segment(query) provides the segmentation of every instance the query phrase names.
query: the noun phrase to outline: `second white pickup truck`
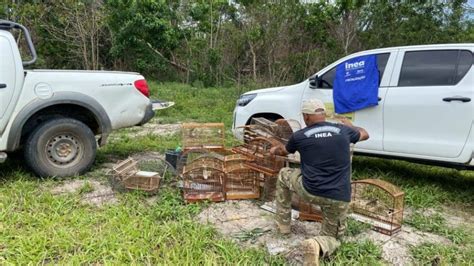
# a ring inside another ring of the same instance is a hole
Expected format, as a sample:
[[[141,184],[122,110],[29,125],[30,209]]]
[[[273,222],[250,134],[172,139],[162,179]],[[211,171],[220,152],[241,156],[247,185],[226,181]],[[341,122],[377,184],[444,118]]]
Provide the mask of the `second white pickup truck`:
[[[111,131],[121,128],[144,124],[154,116],[147,83],[143,76],[137,73],[125,72],[97,71],[39,70],[24,70],[24,66],[34,63],[36,59],[36,53],[28,31],[24,26],[10,21],[0,20],[0,163],[6,160],[8,152],[23,149],[25,160],[30,169],[40,176],[67,176],[85,173],[91,167],[95,159],[97,146],[106,144],[107,138]],[[22,61],[16,41],[10,31],[22,30],[32,57],[30,61]]]

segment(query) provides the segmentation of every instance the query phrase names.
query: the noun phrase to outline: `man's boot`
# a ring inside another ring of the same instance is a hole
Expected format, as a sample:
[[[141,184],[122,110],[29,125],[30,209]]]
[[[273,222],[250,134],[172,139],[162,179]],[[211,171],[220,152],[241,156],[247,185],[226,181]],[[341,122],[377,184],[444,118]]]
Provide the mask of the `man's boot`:
[[[306,266],[319,266],[320,247],[317,241],[313,239],[307,239],[302,242],[302,246],[304,255],[303,265]]]

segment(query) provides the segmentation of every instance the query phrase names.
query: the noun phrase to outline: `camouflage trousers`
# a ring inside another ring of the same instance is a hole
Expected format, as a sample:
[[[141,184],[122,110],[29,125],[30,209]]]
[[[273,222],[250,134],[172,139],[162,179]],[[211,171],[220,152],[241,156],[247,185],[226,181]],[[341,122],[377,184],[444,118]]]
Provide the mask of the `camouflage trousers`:
[[[323,218],[322,227],[319,235],[313,238],[319,243],[323,257],[329,255],[335,251],[340,245],[339,239],[344,233],[346,225],[345,222],[350,203],[317,196],[311,194],[303,188],[301,170],[298,168],[282,168],[278,177],[276,195],[277,211],[276,216],[277,222],[281,225],[291,225],[291,194],[295,193],[303,200],[309,203],[320,206],[324,217]]]

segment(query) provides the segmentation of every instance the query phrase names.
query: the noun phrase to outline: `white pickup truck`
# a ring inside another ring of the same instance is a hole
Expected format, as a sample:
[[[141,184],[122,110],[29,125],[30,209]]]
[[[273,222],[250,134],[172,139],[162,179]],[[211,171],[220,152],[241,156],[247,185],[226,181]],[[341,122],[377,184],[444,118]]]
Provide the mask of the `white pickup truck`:
[[[143,76],[137,73],[102,71],[35,70],[25,70],[24,66],[34,63],[36,59],[36,53],[28,31],[23,25],[0,19],[0,164],[6,160],[7,153],[22,149],[26,163],[38,176],[67,176],[85,173],[91,166],[95,159],[97,144],[105,145],[111,130],[143,124],[149,121],[154,115],[149,97],[149,89]],[[31,55],[31,60],[23,62],[16,42],[10,31],[22,30]]]
[[[380,80],[378,92],[378,105],[345,115],[351,117],[355,125],[365,128],[370,133],[370,139],[355,145],[355,153],[370,156],[401,159],[427,164],[439,165],[463,169],[474,169],[474,43],[447,44],[394,47],[363,51],[342,58],[322,69],[307,79],[298,84],[287,86],[251,91],[241,95],[234,112],[234,121],[233,128],[235,136],[242,138],[243,133],[242,126],[248,125],[253,117],[262,117],[272,120],[282,118],[295,120],[303,124],[301,105],[303,100],[313,98],[321,99],[327,106],[328,110],[333,109],[333,83],[336,73],[336,67],[351,59],[371,55],[376,55]]]

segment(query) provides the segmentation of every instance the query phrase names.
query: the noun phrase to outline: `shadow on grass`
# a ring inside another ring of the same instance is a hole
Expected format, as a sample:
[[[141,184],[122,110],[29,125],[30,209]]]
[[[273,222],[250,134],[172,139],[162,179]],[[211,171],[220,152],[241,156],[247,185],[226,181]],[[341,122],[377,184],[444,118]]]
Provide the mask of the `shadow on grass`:
[[[102,160],[98,159],[95,161],[90,171],[85,175],[69,177],[54,177],[42,178],[35,175],[32,171],[26,164],[23,156],[21,152],[8,153],[8,159],[2,164],[0,164],[0,184],[8,182],[12,182],[20,180],[25,181],[34,181],[32,182],[41,181],[58,181],[79,178],[84,178],[89,174],[100,168]]]
[[[37,180],[38,178],[34,176],[31,172],[27,167],[24,161],[23,155],[19,151],[14,153],[9,153],[8,158],[4,163],[0,164],[0,183],[21,179],[26,180]]]

